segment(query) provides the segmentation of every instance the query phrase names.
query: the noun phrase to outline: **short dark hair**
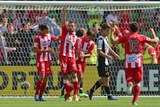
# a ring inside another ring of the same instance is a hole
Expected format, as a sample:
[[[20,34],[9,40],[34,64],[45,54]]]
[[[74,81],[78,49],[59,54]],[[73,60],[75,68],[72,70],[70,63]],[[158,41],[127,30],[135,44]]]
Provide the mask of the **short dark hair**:
[[[13,23],[9,23],[8,22],[7,27],[11,25],[12,26],[14,26]]]
[[[82,37],[84,35],[84,31],[81,29],[79,29],[76,33],[77,38],[78,37]]]
[[[29,23],[22,23],[22,27],[25,28],[23,27]]]
[[[109,29],[111,27],[106,23],[104,23],[101,28],[101,30]]]
[[[42,30],[48,29],[48,26],[50,25],[46,24],[40,24],[39,26],[39,30],[44,31]]]
[[[87,35],[93,37],[94,39],[95,35],[95,34],[93,30],[92,29],[88,29],[87,31]]]
[[[130,24],[130,28],[131,32],[137,32],[139,30],[139,26],[137,22],[134,22]]]

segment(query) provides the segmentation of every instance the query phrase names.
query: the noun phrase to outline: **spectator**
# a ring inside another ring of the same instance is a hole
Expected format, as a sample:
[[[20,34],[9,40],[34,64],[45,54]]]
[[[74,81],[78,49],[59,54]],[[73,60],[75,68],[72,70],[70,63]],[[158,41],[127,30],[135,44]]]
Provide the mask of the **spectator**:
[[[0,29],[2,34],[5,32],[7,32],[7,28],[8,20],[7,16],[3,16],[2,20],[2,24],[0,25]]]
[[[99,24],[101,24],[103,19],[104,11],[100,10],[100,8],[94,8],[92,9],[91,9],[87,12],[88,16],[88,20],[87,24],[89,28],[92,27],[95,22]]]
[[[9,46],[11,50],[13,49],[13,51],[12,51],[8,51],[7,56],[8,54],[8,59],[10,63],[10,64],[14,64],[16,61],[16,52],[15,54],[16,46],[16,41],[14,27],[12,23],[8,23],[7,28],[8,32],[5,32],[3,35],[5,39],[6,45],[8,48]]]
[[[98,23],[96,22],[94,23],[93,24],[93,30],[95,34],[95,44],[97,40],[97,38],[101,35],[100,31],[100,27]]]
[[[33,44],[33,36],[35,33],[30,29],[29,28],[29,24],[27,23],[21,25],[23,26],[23,27],[21,31],[16,34],[17,40],[18,38],[17,43],[18,43],[17,48],[18,56],[17,54],[18,59],[18,63],[23,64],[21,65],[25,64],[23,65],[28,65],[29,63],[30,58],[31,48]]]
[[[49,25],[51,30],[51,34],[56,36],[60,34],[61,34],[61,30],[59,26],[57,25],[55,21],[54,21],[50,18],[45,15],[47,15],[47,11],[43,11],[41,15],[42,16],[38,18],[38,24],[37,22],[38,25],[43,24],[48,24]]]

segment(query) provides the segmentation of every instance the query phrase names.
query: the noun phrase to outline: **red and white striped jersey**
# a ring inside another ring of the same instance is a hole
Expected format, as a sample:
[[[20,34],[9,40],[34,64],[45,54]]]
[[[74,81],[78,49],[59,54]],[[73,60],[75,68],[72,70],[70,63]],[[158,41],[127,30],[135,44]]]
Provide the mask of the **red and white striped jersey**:
[[[131,33],[126,35],[127,36],[123,36],[118,39],[118,42],[124,44],[125,52],[125,64],[124,62],[125,68],[134,68],[141,67],[142,65],[142,52],[143,48],[142,50],[143,45],[145,42],[150,43],[151,41],[151,39],[145,36],[141,35],[139,35],[136,31],[135,33]]]
[[[75,31],[72,35],[70,34],[69,33],[66,27],[67,26],[62,26],[62,33],[60,47],[60,51],[59,55],[61,56],[74,57],[75,57],[75,49],[77,46],[77,41],[76,43],[77,39],[77,35],[76,37],[75,33],[76,35]]]
[[[86,41],[84,36],[80,38],[78,38],[78,48],[82,51],[83,51],[84,54],[91,54],[92,55],[95,45],[95,44],[92,40],[87,42]],[[76,62],[86,62],[86,58],[84,58],[76,57]]]
[[[46,48],[46,50],[50,48],[51,42],[52,41],[54,41],[58,39],[58,37],[50,35],[51,34],[42,35],[44,34],[38,34],[34,39],[34,48],[42,49],[45,50]],[[40,62],[45,61],[50,61],[51,59],[51,57],[50,53],[46,52],[44,53],[37,53],[36,56],[36,61]]]

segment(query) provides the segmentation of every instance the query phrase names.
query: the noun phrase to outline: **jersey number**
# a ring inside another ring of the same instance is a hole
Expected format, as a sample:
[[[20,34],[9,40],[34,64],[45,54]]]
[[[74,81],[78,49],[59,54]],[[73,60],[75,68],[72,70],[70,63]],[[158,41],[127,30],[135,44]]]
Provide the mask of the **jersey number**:
[[[138,52],[139,50],[139,41],[137,40],[131,40],[129,41],[130,45],[130,52]]]

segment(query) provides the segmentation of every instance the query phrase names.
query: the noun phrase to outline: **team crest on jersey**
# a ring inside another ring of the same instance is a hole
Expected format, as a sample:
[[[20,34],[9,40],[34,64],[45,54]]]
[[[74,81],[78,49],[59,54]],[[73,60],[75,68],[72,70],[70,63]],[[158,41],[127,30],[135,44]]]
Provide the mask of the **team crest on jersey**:
[[[38,43],[34,43],[34,47],[38,47]]]
[[[149,37],[146,38],[148,41],[151,40]]]

